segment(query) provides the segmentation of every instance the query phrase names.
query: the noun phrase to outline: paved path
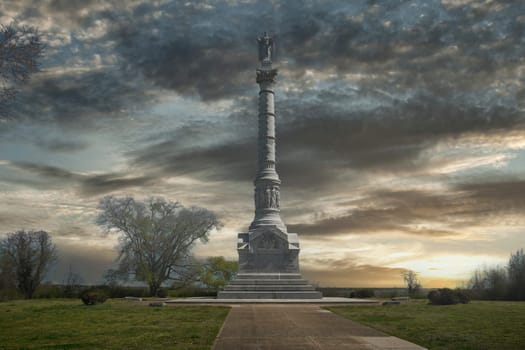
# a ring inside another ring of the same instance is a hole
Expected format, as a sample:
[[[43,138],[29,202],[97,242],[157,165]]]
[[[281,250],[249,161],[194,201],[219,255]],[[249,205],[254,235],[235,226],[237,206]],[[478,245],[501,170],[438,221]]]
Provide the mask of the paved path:
[[[281,350],[305,350],[312,349],[321,350],[368,349],[423,350],[424,348],[409,342],[385,334],[342,317],[323,309],[316,305],[260,305],[233,305],[231,310],[219,335],[214,344],[213,350]]]

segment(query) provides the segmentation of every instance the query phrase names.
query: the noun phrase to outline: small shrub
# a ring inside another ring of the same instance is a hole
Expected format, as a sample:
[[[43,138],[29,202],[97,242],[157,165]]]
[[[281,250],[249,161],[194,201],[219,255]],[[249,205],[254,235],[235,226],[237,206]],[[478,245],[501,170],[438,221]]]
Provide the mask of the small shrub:
[[[157,292],[157,296],[160,298],[166,298],[168,295],[168,293],[166,289],[159,289]]]
[[[470,301],[470,296],[464,292],[460,290],[456,290],[456,295],[458,296],[459,300],[460,303],[465,304],[469,303]]]
[[[375,293],[374,294],[374,290],[370,289],[361,289],[353,291],[350,294],[350,298],[369,298],[374,297]]]
[[[106,293],[102,290],[98,289],[93,289],[89,290],[86,290],[81,293],[80,297],[84,304],[86,305],[90,305],[101,304],[105,302],[107,298],[107,297]]]
[[[467,304],[470,300],[466,294],[459,290],[452,290],[448,288],[441,288],[443,289],[433,290],[428,293],[428,298],[431,304],[438,305],[451,305],[459,303]]]

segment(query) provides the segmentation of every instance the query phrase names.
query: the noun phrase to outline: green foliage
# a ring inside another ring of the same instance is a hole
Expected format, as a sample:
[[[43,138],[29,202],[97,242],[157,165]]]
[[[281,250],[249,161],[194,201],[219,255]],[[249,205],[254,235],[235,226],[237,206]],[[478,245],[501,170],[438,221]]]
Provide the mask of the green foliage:
[[[221,256],[216,257],[209,257],[206,261],[202,266],[200,276],[200,280],[207,288],[215,290],[216,292],[223,289],[234,277],[238,270],[238,263],[235,261],[230,261],[226,260]]]
[[[373,289],[357,289],[359,290],[352,291],[350,294],[350,298],[370,298],[374,297],[375,294]]]
[[[100,202],[99,206],[100,212],[97,218],[97,223],[109,233],[114,232],[120,232],[119,261],[119,267],[116,275],[127,277],[132,274],[136,280],[144,282],[149,286],[151,296],[157,296],[158,292],[162,285],[168,281],[178,281],[182,283],[188,283],[196,279],[199,272],[191,254],[192,248],[197,241],[207,242],[210,231],[221,225],[214,213],[204,208],[194,207],[185,208],[180,203],[168,201],[162,198],[151,198],[145,201],[139,201],[129,197],[118,198],[106,195]]]
[[[74,349],[85,350],[100,349],[159,350],[163,349],[182,350],[210,349],[229,311],[229,307],[213,306],[185,306],[158,308],[148,308],[130,301],[109,299],[104,304],[87,307],[80,304],[78,300],[49,300],[22,300],[0,304],[0,342],[0,348],[11,349]]]
[[[391,335],[410,341],[432,350],[489,349],[521,350],[525,341],[525,334],[520,326],[525,323],[525,303],[519,302],[489,301],[472,301],[469,305],[460,304],[438,307],[428,304],[424,301],[413,300],[412,302],[398,307],[356,306],[338,306],[328,307],[329,310],[355,321],[367,325]]]
[[[101,304],[105,302],[107,298],[107,296],[106,292],[100,289],[91,289],[83,291],[80,295],[80,298],[86,306],[87,305],[92,305]]]
[[[428,298],[431,304],[438,305],[451,305],[460,303],[464,304],[469,303],[470,299],[465,293],[458,289],[454,290],[447,288],[441,288],[443,289],[433,290],[428,293]]]

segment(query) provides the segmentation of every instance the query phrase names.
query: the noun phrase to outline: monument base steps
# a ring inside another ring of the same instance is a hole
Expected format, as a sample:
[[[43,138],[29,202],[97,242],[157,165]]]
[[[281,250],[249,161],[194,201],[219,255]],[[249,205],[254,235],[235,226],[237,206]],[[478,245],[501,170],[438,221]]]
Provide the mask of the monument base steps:
[[[246,274],[240,273],[235,280],[231,281],[229,285],[226,286],[224,290],[218,293],[218,299],[321,299],[322,295],[299,274],[262,273],[252,273]]]

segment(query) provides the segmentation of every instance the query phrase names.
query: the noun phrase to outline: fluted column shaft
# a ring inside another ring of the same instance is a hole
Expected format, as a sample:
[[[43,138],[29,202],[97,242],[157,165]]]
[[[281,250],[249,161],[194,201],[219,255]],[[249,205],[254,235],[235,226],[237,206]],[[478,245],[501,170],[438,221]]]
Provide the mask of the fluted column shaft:
[[[257,70],[257,78],[256,80],[260,87],[258,109],[258,168],[256,177],[254,182],[255,186],[255,217],[250,227],[252,229],[262,225],[276,225],[286,233],[286,229],[279,214],[280,210],[280,180],[276,170],[275,109],[273,85],[277,74],[277,70],[270,67],[264,67]]]

